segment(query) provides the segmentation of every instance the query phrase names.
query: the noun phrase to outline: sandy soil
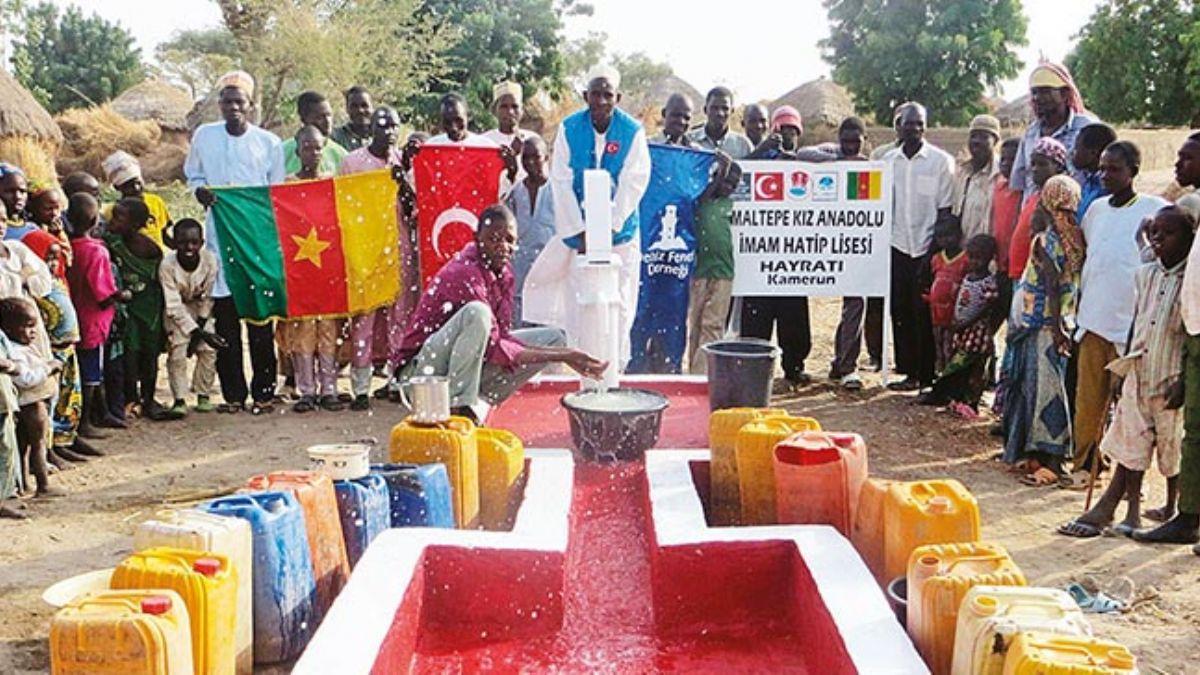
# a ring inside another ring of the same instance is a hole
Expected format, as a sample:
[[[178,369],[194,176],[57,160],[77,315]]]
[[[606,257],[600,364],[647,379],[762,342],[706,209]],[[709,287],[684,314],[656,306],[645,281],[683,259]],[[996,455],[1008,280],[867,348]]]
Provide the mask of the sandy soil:
[[[1149,547],[1121,539],[1070,540],[1052,533],[1055,526],[1082,511],[1083,494],[1050,488],[1023,488],[991,458],[999,449],[998,440],[987,434],[990,418],[967,424],[936,410],[912,405],[910,396],[889,393],[878,387],[878,376],[867,376],[867,389],[852,395],[825,380],[838,305],[837,300],[814,300],[814,351],[808,366],[817,382],[799,394],[779,401],[789,408],[818,418],[826,428],[860,432],[869,442],[872,474],[901,479],[957,477],[980,499],[986,538],[1007,546],[1033,584],[1060,586],[1090,573],[1104,582],[1125,574],[1156,596],[1127,613],[1093,618],[1096,634],[1123,642],[1138,655],[1143,673],[1200,673],[1200,560],[1186,547]],[[0,673],[44,672],[48,666],[46,635],[52,610],[39,599],[42,590],[53,582],[88,570],[115,565],[130,549],[133,527],[165,504],[189,504],[238,487],[253,473],[306,465],[303,448],[313,443],[343,441],[372,436],[383,440],[399,418],[398,409],[385,403],[370,413],[276,414],[270,417],[194,415],[182,423],[163,425],[142,423],[99,444],[111,454],[54,478],[70,495],[60,500],[29,502],[30,521],[0,524],[6,544],[0,553]],[[1162,500],[1163,478],[1149,474],[1147,498],[1152,505]]]

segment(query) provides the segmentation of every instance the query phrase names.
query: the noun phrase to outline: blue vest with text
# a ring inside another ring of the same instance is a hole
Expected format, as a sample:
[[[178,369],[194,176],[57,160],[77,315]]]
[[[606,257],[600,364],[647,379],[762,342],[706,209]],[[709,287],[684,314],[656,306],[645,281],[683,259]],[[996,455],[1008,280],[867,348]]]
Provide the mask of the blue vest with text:
[[[573,174],[573,185],[575,196],[581,208],[584,200],[583,177],[585,170],[599,168],[608,172],[612,178],[613,194],[616,190],[625,161],[636,135],[641,129],[641,125],[636,119],[619,109],[615,110],[606,134],[603,155],[598,164],[595,155],[595,133],[588,110],[584,109],[566,118],[563,122],[563,131],[570,150],[570,164]],[[628,244],[637,235],[639,224],[638,211],[636,207],[620,229],[613,233],[612,245]],[[566,238],[563,243],[575,250],[581,249],[585,236],[581,233]]]

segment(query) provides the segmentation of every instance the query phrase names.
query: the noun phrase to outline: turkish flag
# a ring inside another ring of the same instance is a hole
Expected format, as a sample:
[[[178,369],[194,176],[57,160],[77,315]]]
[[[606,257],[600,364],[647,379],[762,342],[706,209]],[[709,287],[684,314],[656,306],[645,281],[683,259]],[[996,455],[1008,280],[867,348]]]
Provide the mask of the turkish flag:
[[[784,194],[784,180],[782,172],[760,172],[754,174],[753,183],[753,201],[782,201]]]
[[[500,175],[505,169],[499,148],[428,144],[421,147],[413,159],[413,172],[416,196],[417,228],[422,288],[459,251],[473,240],[481,211],[500,202],[499,185]]]

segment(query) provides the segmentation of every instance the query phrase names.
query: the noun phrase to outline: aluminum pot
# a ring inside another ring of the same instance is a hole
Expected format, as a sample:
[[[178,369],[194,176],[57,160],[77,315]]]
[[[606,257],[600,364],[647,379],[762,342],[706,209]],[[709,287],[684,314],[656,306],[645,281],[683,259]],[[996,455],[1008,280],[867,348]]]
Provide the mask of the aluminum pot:
[[[435,425],[450,421],[450,407],[449,378],[442,376],[429,376],[423,375],[411,377],[399,387],[402,400],[411,413],[409,418],[412,423],[423,425]]]

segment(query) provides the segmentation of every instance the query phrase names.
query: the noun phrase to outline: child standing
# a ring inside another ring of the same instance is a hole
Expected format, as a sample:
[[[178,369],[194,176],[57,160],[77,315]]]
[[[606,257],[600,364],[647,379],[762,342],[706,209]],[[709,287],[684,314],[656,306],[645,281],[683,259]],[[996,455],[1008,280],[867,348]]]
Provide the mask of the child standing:
[[[957,218],[943,218],[935,226],[934,238],[938,251],[933,255],[930,263],[932,278],[931,284],[923,299],[928,303],[935,345],[935,370],[940,373],[953,353],[955,303],[969,261],[962,249],[962,230]]]
[[[124,289],[130,293],[130,301],[126,304],[127,316],[123,345],[126,357],[125,391],[127,400],[140,402],[143,415],[154,420],[165,420],[171,417],[154,399],[158,367],[158,355],[163,352],[164,340],[163,320],[164,306],[163,293],[158,274],[163,255],[159,245],[142,232],[151,218],[146,202],[138,199],[124,198],[113,207],[111,220],[104,238]]]
[[[66,273],[72,302],[75,307],[80,327],[77,355],[83,394],[80,430],[107,415],[102,402],[101,391],[104,381],[104,361],[103,348],[108,339],[116,311],[115,303],[129,299],[128,293],[117,292],[109,251],[93,234],[99,222],[99,203],[89,194],[80,191],[69,198],[67,221],[75,260]]]
[[[290,355],[299,400],[292,407],[297,414],[311,412],[318,406],[329,411],[341,411],[345,406],[338,398],[336,386],[338,337],[340,328],[338,319],[294,319],[280,322],[276,334],[281,349]],[[316,126],[308,125],[300,129],[295,136],[295,146],[301,167],[298,172],[288,177],[287,181],[309,180],[330,177],[332,173],[321,173],[321,160],[326,138]]]
[[[102,166],[109,181],[123,198],[136,199],[143,201],[150,213],[150,218],[143,233],[162,247],[165,242],[164,233],[172,223],[165,201],[156,194],[146,192],[140,165],[137,159],[124,151],[117,151],[104,160]]]
[[[159,271],[165,304],[165,325],[169,347],[167,365],[173,403],[166,416],[178,420],[188,413],[184,395],[188,392],[187,361],[194,354],[196,358],[191,387],[197,395],[196,412],[207,413],[215,410],[209,398],[215,376],[216,350],[225,347],[224,339],[207,329],[212,313],[213,300],[211,294],[216,278],[219,263],[213,253],[204,247],[203,227],[197,220],[185,218],[174,225],[172,233],[175,250],[166,254]]]
[[[18,394],[13,378],[17,366],[10,360],[11,344],[0,330],[0,421],[0,483],[0,518],[23,520],[28,518],[24,511],[24,505],[16,499],[18,486],[23,473],[20,447],[16,435],[16,417],[19,411]],[[0,202],[0,221],[4,220],[5,210]]]
[[[1181,317],[1179,294],[1196,223],[1192,216],[1174,205],[1159,209],[1151,225],[1149,235],[1157,260],[1139,268],[1135,280],[1137,298],[1131,339],[1123,357],[1107,365],[1117,378],[1125,375],[1111,426],[1101,441],[1099,450],[1117,463],[1111,482],[1095,506],[1082,516],[1057,528],[1061,534],[1083,538],[1098,536],[1111,523],[1122,498],[1129,502],[1124,520],[1110,529],[1127,537],[1140,526],[1140,503],[1143,478],[1155,456],[1168,485],[1166,504],[1154,514],[1156,520],[1168,520],[1175,515],[1183,428],[1183,348],[1186,334]]]
[[[988,364],[993,354],[994,319],[1000,298],[1000,283],[990,269],[996,255],[996,240],[989,235],[979,234],[967,241],[966,254],[968,266],[957,295],[953,313],[953,331],[952,354],[932,390],[918,398],[919,403],[934,405],[950,404],[952,412],[970,420],[977,417],[978,404],[988,381]]]
[[[40,327],[40,318],[36,306],[27,298],[14,296],[0,299],[0,326],[9,342],[9,359],[12,365],[10,369],[18,390],[17,436],[22,458],[23,476],[31,472],[36,483],[36,497],[62,496],[62,491],[49,485],[47,462],[47,441],[50,435],[49,402],[55,393],[57,386],[52,377],[61,370],[61,364],[45,354],[49,347],[38,344],[46,339]],[[26,491],[30,486],[25,478]]]

